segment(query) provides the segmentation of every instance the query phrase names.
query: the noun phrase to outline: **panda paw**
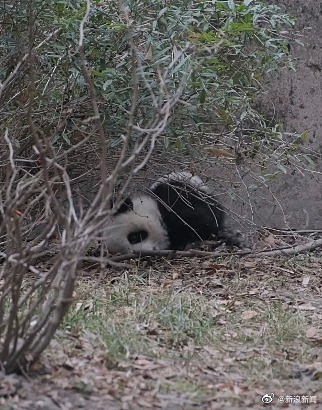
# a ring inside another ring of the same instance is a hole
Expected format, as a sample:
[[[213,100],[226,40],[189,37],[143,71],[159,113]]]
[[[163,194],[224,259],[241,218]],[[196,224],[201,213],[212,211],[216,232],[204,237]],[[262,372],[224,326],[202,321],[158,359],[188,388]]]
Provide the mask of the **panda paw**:
[[[247,240],[246,239],[244,234],[243,234],[238,230],[228,229],[224,229],[219,236],[220,239],[223,239],[227,246],[232,248],[234,246],[239,248],[242,249],[248,248]]]

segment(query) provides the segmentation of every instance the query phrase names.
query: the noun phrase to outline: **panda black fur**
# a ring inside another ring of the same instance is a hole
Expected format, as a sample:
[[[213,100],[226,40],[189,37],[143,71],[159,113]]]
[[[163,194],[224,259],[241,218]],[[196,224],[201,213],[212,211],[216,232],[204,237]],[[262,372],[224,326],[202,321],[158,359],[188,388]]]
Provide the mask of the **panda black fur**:
[[[134,251],[141,251],[171,249],[182,249],[188,244],[198,240],[205,240],[223,238],[228,242],[233,242],[230,236],[225,236],[224,225],[225,213],[222,206],[215,199],[210,190],[199,177],[186,172],[179,172],[170,174],[159,179],[144,193],[125,200],[111,220],[105,233],[109,253],[124,253]]]

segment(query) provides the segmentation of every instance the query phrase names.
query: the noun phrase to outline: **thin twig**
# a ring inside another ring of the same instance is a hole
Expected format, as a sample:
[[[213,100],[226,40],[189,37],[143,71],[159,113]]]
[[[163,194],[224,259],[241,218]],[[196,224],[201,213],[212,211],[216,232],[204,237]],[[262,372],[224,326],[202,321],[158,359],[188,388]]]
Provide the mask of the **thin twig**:
[[[55,31],[51,33],[33,49],[29,52],[24,54],[24,55],[20,61],[18,62],[13,70],[9,75],[2,83],[0,81],[0,98],[2,94],[2,93],[5,89],[13,80],[16,75],[23,64],[34,50],[38,50],[40,48],[47,42],[51,39],[50,38],[57,34],[57,33],[62,30],[60,28],[55,30]]]
[[[320,247],[322,247],[322,237],[321,239],[315,240],[303,245],[298,245],[290,247],[287,247],[276,250],[265,251],[261,251],[257,253],[252,253],[248,256],[256,257],[259,253],[262,256],[278,256],[289,255],[293,255],[305,252],[308,252]]]
[[[112,257],[108,260],[115,262],[118,262],[139,257],[153,256],[166,257],[194,257],[198,256],[203,257],[212,258],[230,256],[250,256],[248,257],[267,256],[292,255],[305,252],[310,251],[322,246],[322,237],[321,239],[315,240],[303,245],[289,246],[267,251],[268,250],[254,251],[248,249],[246,250],[235,252],[213,252],[198,250],[189,250],[185,251],[173,250],[138,251],[122,255]]]

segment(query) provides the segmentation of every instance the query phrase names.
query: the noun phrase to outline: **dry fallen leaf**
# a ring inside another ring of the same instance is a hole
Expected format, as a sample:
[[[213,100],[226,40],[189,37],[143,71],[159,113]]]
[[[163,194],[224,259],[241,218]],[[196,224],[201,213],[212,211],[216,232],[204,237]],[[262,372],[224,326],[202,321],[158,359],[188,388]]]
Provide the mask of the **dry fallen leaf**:
[[[146,52],[145,57],[146,60],[151,61],[152,59],[152,47],[150,44]]]
[[[308,275],[304,275],[306,276],[303,276],[302,280],[302,284],[303,286],[307,286],[310,280],[310,276]]]
[[[312,311],[317,309],[309,303],[308,304],[304,304],[297,306],[297,309],[301,310],[305,310]]]
[[[191,36],[188,37],[195,38],[200,38],[201,37],[201,33],[197,33],[195,32],[189,35]]]
[[[247,310],[242,313],[241,317],[243,320],[247,320],[251,319],[257,315],[257,312],[252,310]]]
[[[224,264],[210,263],[205,263],[203,266],[204,269],[209,270],[215,270],[224,269],[228,269],[228,266]]]
[[[176,271],[172,273],[172,279],[175,280],[183,277],[182,272],[180,272]]]
[[[318,330],[318,329],[314,327],[310,327],[306,332],[306,337],[310,338],[314,337],[317,334]]]
[[[225,150],[215,147],[206,147],[207,150],[210,155],[218,157],[222,157],[231,159],[235,159],[235,155]]]
[[[258,261],[254,260],[256,261],[243,261],[241,265],[243,266],[241,267],[250,268],[257,267],[258,263]]]
[[[151,360],[143,359],[145,358],[140,358],[134,361],[136,362],[133,363],[133,367],[137,369],[147,370],[151,370],[163,367],[163,365],[157,362]]]
[[[263,243],[269,246],[273,246],[277,243],[275,243],[275,238],[273,234],[269,234],[269,235],[264,237],[261,241]]]
[[[75,308],[75,312],[78,312],[81,308],[85,311],[86,310],[92,310],[93,308],[93,301],[88,301],[87,303],[79,302],[77,302]]]
[[[204,346],[203,349],[213,357],[220,357],[221,354],[219,350],[214,348],[211,346]]]
[[[322,331],[314,327],[311,327],[307,329],[306,333],[306,337],[310,339],[312,341],[318,342],[322,342]]]

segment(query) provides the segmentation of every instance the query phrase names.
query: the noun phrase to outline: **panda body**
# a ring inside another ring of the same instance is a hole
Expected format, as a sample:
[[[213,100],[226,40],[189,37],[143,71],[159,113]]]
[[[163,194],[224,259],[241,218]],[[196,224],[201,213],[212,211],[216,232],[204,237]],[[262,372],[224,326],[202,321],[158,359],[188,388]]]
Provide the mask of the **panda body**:
[[[112,253],[125,253],[135,251],[143,251],[169,249],[182,249],[188,244],[198,240],[205,240],[223,237],[223,229],[225,213],[222,207],[216,200],[209,189],[199,177],[186,172],[179,172],[170,174],[159,179],[144,193],[126,199],[112,218],[105,232],[108,251]]]

